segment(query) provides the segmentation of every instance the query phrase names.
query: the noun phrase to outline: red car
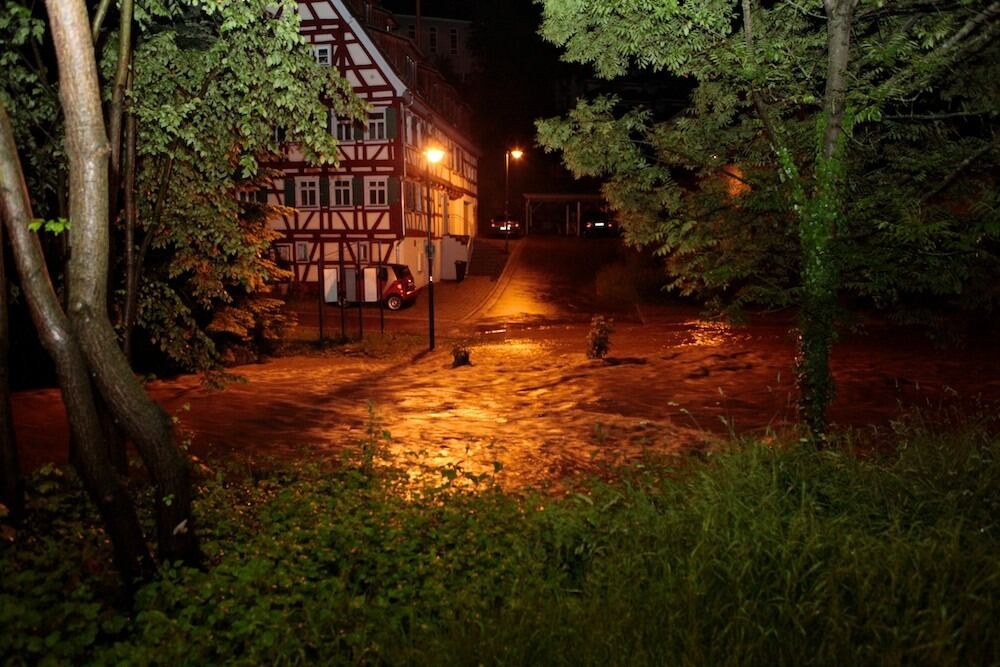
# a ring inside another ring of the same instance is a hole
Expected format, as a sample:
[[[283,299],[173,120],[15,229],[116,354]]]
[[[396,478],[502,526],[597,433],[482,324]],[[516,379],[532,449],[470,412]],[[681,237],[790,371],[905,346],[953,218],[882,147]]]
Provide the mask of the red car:
[[[379,276],[383,286],[382,299],[387,308],[391,310],[399,310],[402,306],[415,300],[417,292],[412,274],[407,265],[397,264],[390,264],[382,267],[383,274]]]

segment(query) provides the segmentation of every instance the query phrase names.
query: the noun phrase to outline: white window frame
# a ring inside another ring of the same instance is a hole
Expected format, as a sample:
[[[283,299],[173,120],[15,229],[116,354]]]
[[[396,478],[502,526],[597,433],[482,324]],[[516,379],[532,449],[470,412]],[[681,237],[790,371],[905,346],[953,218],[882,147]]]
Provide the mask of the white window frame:
[[[357,262],[360,263],[366,264],[370,262],[370,247],[368,242],[359,242],[357,248]]]
[[[312,177],[310,178],[298,178],[296,181],[296,203],[298,208],[309,209],[319,208],[319,179]]]
[[[388,177],[383,176],[365,178],[365,202],[368,207],[388,207]]]
[[[295,242],[295,261],[300,263],[303,262],[309,262],[309,244],[306,242]]]
[[[345,208],[354,206],[353,197],[353,183],[351,177],[334,177],[332,181],[332,205],[336,208]]]
[[[322,44],[320,45],[313,45],[312,49],[315,62],[323,66],[332,66],[332,46],[328,44]]]
[[[333,134],[337,141],[341,143],[354,141],[354,123],[349,119],[340,119],[332,115],[332,122]]]
[[[382,141],[387,139],[386,107],[381,107],[373,110],[369,115],[366,130],[366,138],[370,141]]]

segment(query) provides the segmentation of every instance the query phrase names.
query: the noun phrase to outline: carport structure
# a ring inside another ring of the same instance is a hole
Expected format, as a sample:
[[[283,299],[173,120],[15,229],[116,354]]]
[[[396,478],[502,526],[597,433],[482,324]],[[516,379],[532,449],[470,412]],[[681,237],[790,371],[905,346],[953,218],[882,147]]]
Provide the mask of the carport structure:
[[[589,209],[593,207],[600,208],[606,204],[603,196],[596,194],[558,193],[524,193],[525,211],[525,233],[538,232],[539,226],[534,223],[534,216],[544,207],[551,209],[557,207],[564,207],[564,221],[556,226],[556,232],[566,235],[580,235],[580,222],[585,205]]]

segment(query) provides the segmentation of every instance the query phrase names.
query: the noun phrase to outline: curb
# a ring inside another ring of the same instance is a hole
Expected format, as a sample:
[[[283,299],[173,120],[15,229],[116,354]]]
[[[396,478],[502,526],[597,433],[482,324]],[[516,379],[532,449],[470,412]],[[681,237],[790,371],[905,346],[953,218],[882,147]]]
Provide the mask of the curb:
[[[462,317],[456,321],[463,323],[467,322],[479,316],[481,312],[499,300],[500,296],[512,279],[514,271],[513,267],[517,258],[522,251],[525,243],[527,242],[527,237],[523,237],[508,255],[504,268],[495,285],[483,298]]]

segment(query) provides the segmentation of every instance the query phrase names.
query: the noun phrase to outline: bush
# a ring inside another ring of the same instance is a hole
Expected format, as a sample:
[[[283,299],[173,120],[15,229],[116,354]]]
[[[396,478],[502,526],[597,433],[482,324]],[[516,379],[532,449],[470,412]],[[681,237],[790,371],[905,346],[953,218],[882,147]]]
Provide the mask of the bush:
[[[602,359],[606,356],[610,349],[610,335],[614,331],[612,319],[606,319],[602,316],[594,316],[591,322],[591,326],[586,339],[587,348],[586,352],[588,358],[595,359]]]
[[[896,456],[861,460],[845,449],[815,451],[797,444],[775,447],[745,441],[677,469],[653,462],[624,470],[618,483],[589,485],[561,498],[502,494],[493,487],[475,492],[407,486],[405,475],[374,482],[353,464],[335,472],[296,466],[249,479],[205,480],[197,508],[210,570],[163,568],[159,578],[139,591],[134,612],[125,615],[107,601],[106,573],[91,564],[109,559],[102,535],[71,480],[37,476],[32,482],[30,526],[0,553],[0,662],[187,665],[238,664],[854,665],[994,665],[1000,652],[1000,492],[1000,439],[975,428],[945,436],[910,430],[900,435]]]

